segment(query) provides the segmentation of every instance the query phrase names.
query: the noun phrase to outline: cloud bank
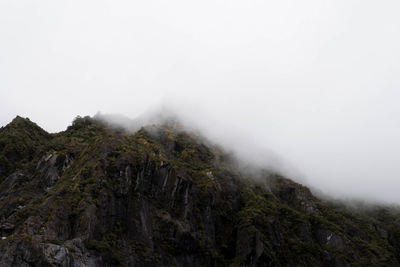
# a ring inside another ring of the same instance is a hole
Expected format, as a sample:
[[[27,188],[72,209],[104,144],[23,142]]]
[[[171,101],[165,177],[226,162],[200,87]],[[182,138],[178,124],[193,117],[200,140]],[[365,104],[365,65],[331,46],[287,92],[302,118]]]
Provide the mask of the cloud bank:
[[[76,115],[94,115],[99,111],[105,114],[121,114],[133,119],[154,106],[171,105],[180,113],[223,140],[241,147],[244,152],[251,154],[254,146],[259,150],[272,151],[305,177],[308,183],[323,191],[339,197],[357,197],[399,203],[400,173],[400,124],[399,120],[400,74],[400,18],[397,13],[400,7],[399,1],[287,1],[203,1],[196,3],[188,1],[70,1],[66,2],[46,1],[6,1],[0,2],[0,124],[4,125],[17,115],[26,116],[51,132],[63,130]]]

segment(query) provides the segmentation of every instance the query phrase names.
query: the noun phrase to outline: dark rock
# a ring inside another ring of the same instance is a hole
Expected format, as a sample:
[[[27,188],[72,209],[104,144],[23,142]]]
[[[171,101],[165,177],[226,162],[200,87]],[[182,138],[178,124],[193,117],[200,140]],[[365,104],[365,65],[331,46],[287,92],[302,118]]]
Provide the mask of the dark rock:
[[[400,236],[398,214],[395,209],[392,215],[385,214],[384,218],[349,212],[343,208],[333,206],[314,197],[310,190],[283,177],[264,171],[254,179],[253,173],[239,167],[232,158],[219,148],[205,143],[195,135],[167,125],[146,127],[132,134],[116,129],[108,128],[90,117],[78,118],[67,131],[52,135],[42,133],[29,122],[17,120],[18,127],[34,127],[20,138],[37,141],[26,151],[18,152],[18,146],[8,147],[7,159],[19,158],[17,162],[8,162],[10,172],[0,180],[0,233],[6,238],[0,241],[0,266],[266,266],[347,266],[352,265],[399,266]],[[7,128],[7,138],[18,133],[12,126]],[[0,129],[0,141],[4,133]]]

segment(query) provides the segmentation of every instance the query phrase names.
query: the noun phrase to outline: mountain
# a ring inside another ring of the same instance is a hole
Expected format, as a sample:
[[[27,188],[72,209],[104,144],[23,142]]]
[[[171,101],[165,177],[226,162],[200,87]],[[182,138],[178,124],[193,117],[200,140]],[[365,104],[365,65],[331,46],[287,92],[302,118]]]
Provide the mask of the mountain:
[[[305,187],[278,174],[262,169],[255,170],[240,162],[227,152],[176,122],[168,122],[145,126],[132,133],[90,117],[77,117],[67,130],[56,134],[49,134],[28,119],[17,117],[0,131],[0,266],[400,266],[400,211],[393,207],[375,206],[360,210],[318,199]]]

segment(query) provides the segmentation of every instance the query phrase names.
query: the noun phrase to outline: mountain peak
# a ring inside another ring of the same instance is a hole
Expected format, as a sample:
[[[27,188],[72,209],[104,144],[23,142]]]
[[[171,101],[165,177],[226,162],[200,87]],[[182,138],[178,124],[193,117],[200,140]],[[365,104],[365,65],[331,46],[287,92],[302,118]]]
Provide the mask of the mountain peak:
[[[5,128],[12,129],[19,129],[19,130],[24,129],[31,130],[29,131],[35,130],[39,131],[43,133],[45,132],[47,131],[45,131],[35,123],[30,120],[29,118],[25,118],[18,115],[11,121],[11,122],[4,127],[2,128],[5,129]]]
[[[25,118],[21,116],[18,115],[9,123],[14,124],[35,124],[35,123],[31,121],[28,117]]]
[[[35,123],[26,118],[16,116],[10,123],[0,129],[0,182],[8,175],[17,169],[23,161],[29,161],[33,159],[35,154],[51,139],[51,135],[41,128]]]

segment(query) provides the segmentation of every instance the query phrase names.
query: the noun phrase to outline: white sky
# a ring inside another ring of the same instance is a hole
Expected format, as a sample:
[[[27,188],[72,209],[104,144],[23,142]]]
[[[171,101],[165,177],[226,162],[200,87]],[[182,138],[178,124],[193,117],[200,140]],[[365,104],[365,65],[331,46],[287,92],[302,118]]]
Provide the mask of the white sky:
[[[248,0],[206,1],[53,1],[30,1],[4,0],[0,2],[0,125],[5,125],[17,115],[28,117],[47,130],[53,132],[65,129],[76,115],[92,115],[99,111],[103,113],[118,113],[133,117],[160,104],[179,106],[182,114],[211,127],[225,138],[231,140],[233,146],[246,147],[246,141],[231,137],[231,132],[240,131],[252,142],[275,152],[300,171],[311,185],[339,197],[358,197],[400,203],[400,64],[400,1],[341,0],[329,1],[256,1]]]

